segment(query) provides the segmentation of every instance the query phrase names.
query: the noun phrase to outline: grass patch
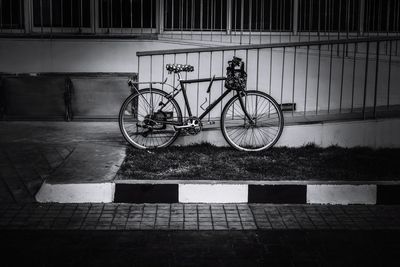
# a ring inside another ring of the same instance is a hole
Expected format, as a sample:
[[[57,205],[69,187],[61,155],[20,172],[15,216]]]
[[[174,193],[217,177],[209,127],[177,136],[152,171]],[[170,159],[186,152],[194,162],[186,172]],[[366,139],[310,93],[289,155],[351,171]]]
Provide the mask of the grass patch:
[[[400,180],[400,163],[399,159],[400,149],[341,148],[337,147],[322,148],[311,145],[298,148],[277,147],[263,152],[250,153],[237,151],[228,147],[217,147],[206,144],[183,147],[171,147],[163,149],[147,151],[135,149],[131,147],[127,147],[127,156],[118,173],[119,179],[150,179],[159,180],[168,179],[191,180],[343,180],[347,181],[354,180]]]

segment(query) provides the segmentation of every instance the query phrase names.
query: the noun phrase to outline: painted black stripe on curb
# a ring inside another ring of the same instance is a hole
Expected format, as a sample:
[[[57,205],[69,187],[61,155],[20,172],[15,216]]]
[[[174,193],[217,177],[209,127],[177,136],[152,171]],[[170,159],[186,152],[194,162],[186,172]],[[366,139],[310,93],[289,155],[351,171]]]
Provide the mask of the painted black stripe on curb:
[[[140,184],[116,184],[115,189],[114,202],[119,203],[178,203],[178,184],[160,184],[156,185]]]
[[[248,198],[248,203],[261,203],[284,204],[306,204],[307,185],[249,185]]]
[[[377,185],[377,204],[400,204],[400,185]]]

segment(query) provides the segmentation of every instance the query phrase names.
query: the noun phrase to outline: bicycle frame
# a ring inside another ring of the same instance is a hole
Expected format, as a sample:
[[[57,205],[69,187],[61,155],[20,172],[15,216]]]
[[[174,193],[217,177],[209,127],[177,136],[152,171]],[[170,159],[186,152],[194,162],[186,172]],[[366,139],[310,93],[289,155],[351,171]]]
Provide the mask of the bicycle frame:
[[[226,80],[226,77],[216,77],[199,79],[181,80],[180,74],[177,73],[180,88],[172,86],[173,85],[167,84],[167,85],[173,88],[173,92],[170,93],[168,99],[173,99],[181,92],[182,92],[185,104],[189,117],[193,116],[187,95],[185,84],[199,83],[204,82],[210,82],[207,91],[209,92],[214,81],[222,81]],[[215,100],[208,106],[206,108],[202,114],[198,118],[201,120],[219,103],[233,90],[225,88],[227,89]],[[239,101],[242,108],[246,116],[251,123],[253,120],[248,113],[246,109],[242,99],[238,90],[237,94],[239,97]],[[135,84],[150,84],[150,91],[153,84],[166,84],[167,79],[163,82],[141,82]],[[163,121],[163,123],[173,125],[181,125],[174,122],[167,122]],[[168,105],[169,101],[161,105],[161,109]],[[138,94],[139,94],[139,90],[134,86]]]

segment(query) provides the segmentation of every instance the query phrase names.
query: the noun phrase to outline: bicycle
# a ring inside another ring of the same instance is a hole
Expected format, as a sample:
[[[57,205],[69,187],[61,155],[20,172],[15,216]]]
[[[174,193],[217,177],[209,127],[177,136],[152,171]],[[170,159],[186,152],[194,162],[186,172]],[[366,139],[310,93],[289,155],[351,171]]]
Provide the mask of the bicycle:
[[[227,102],[222,111],[220,119],[220,128],[227,143],[236,149],[244,151],[260,151],[272,147],[278,140],[281,135],[284,124],[283,114],[277,102],[269,95],[257,90],[246,90],[246,74],[244,70],[244,64],[240,58],[235,57],[228,62],[227,77],[216,77],[200,79],[182,80],[180,72],[194,72],[194,67],[189,65],[167,64],[166,68],[169,74],[175,73],[179,84],[175,87],[166,83],[167,79],[162,82],[134,82],[131,78],[128,83],[133,92],[122,104],[119,114],[119,126],[122,134],[128,143],[137,148],[144,149],[160,148],[169,146],[176,140],[182,130],[191,135],[195,135],[201,132],[203,128],[202,119],[224,98],[232,91],[236,91],[235,95]],[[199,117],[193,116],[186,92],[185,84],[209,82],[207,93],[209,93],[214,81],[225,81],[225,91],[213,102],[209,105]],[[181,91],[188,114],[188,118],[183,118],[181,110],[175,98]],[[152,87],[156,84],[167,85],[174,89],[169,93]],[[149,88],[139,90],[137,84],[150,84]]]

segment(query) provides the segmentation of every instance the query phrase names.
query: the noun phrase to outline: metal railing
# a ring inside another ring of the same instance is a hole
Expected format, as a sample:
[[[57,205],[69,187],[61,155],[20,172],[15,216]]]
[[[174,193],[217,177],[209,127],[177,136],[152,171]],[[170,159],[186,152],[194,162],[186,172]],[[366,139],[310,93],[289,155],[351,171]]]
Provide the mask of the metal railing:
[[[161,37],[176,39],[195,40],[227,43],[248,44],[279,43],[296,41],[327,40],[357,38],[369,36],[398,36],[400,32],[400,0],[394,0],[190,0],[186,1],[180,0],[165,0],[164,9],[165,14],[164,33]],[[216,14],[217,18],[226,20],[226,23],[215,24],[214,20],[209,21],[205,12],[206,8],[212,14]],[[196,22],[200,19],[203,23]]]
[[[227,63],[234,55],[241,57],[245,62],[248,76],[247,83],[247,89],[254,90],[260,90],[273,96],[279,103],[291,107],[286,116],[294,119],[298,118],[302,119],[315,116],[319,118],[323,116],[334,117],[345,115],[366,118],[376,117],[386,112],[390,113],[400,105],[400,91],[397,85],[400,84],[400,68],[399,45],[400,37],[372,37],[353,40],[330,40],[273,44],[230,46],[220,47],[159,51],[137,52],[139,81],[163,81],[168,75],[164,64],[171,63],[192,64],[196,72],[182,74],[184,79],[195,79],[215,76],[224,76]],[[223,83],[215,82],[210,94],[206,93],[208,83],[191,85],[188,89],[189,101],[195,114],[201,113],[201,106],[206,102],[211,102],[219,96],[224,89]],[[217,107],[209,117],[218,118],[224,103]],[[163,86],[163,90],[171,90],[171,87]],[[176,85],[176,81],[172,79],[171,84]],[[142,87],[149,86],[142,83]]]
[[[400,32],[400,0],[0,0],[0,33],[50,33],[103,35],[118,35],[159,34],[160,38],[207,41],[220,43],[255,44],[273,43],[360,38],[371,36],[398,36]]]
[[[156,32],[157,24],[157,9],[158,5],[156,0],[99,0],[98,6],[99,12],[99,32],[118,33],[151,33]]]
[[[4,31],[13,32],[21,32],[24,28],[24,9],[23,0],[0,0],[0,32]]]

